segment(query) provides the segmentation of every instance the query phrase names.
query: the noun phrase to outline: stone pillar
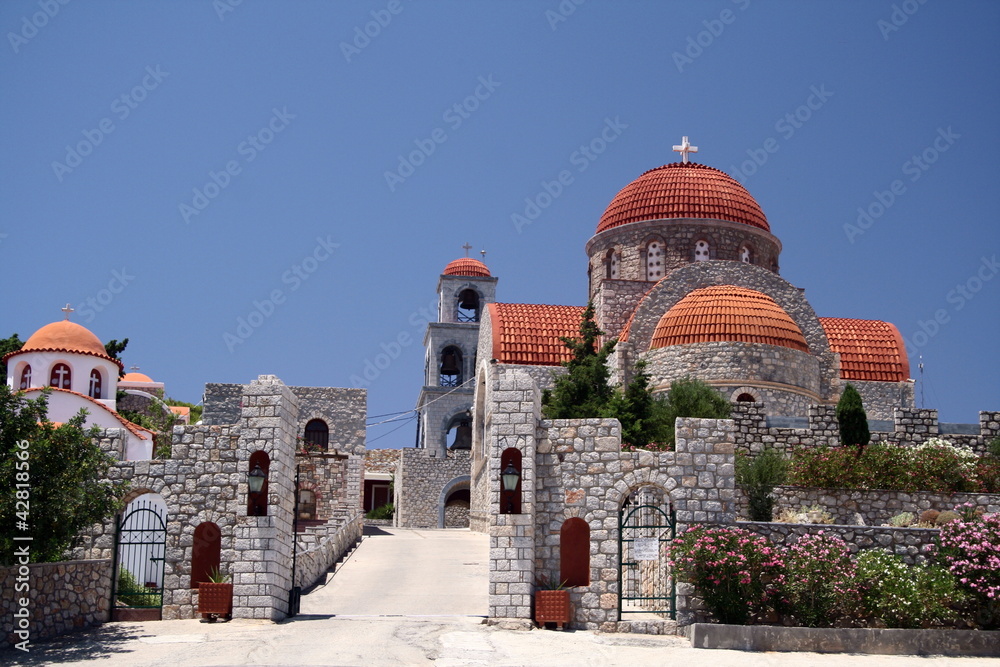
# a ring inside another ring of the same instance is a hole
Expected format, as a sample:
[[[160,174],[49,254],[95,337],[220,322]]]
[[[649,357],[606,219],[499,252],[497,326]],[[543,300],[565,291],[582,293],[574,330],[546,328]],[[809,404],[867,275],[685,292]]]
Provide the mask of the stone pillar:
[[[242,503],[235,531],[235,560],[232,564],[234,590],[233,617],[280,620],[286,617],[291,584],[296,433],[299,414],[298,402],[293,392],[274,375],[262,375],[244,388],[241,411],[239,445],[239,497],[245,500],[248,492],[246,474],[251,453],[260,450],[266,451],[270,458],[268,477],[268,516],[246,516],[246,502]]]
[[[939,435],[938,410],[932,409],[895,408],[893,412],[894,436],[902,444],[920,444],[926,440]]]

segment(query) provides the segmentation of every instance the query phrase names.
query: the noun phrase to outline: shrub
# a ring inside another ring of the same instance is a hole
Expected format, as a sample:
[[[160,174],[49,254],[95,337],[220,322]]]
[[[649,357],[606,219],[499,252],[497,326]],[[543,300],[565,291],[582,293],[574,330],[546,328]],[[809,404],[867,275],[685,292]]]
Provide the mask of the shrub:
[[[748,498],[750,521],[772,521],[774,502],[772,494],[775,487],[784,483],[787,476],[788,462],[781,453],[769,447],[757,456],[749,457],[741,453],[737,455],[735,463],[736,483],[745,489]]]
[[[834,520],[831,514],[826,510],[817,505],[798,509],[792,508],[786,508],[775,521],[781,523],[814,524],[833,524]]]
[[[931,509],[926,510],[920,514],[920,523],[934,525],[936,520],[940,513],[939,511]]]
[[[673,451],[675,442],[675,422],[678,417],[719,419],[728,419],[731,415],[731,407],[729,403],[720,393],[704,382],[689,377],[685,377],[671,382],[669,392],[665,402],[664,416],[666,423],[667,448]]]
[[[830,626],[842,618],[855,615],[860,605],[860,598],[855,577],[855,566],[847,546],[839,537],[821,533],[803,536],[785,552],[786,591],[793,616],[801,623],[809,627]]]
[[[910,512],[903,512],[890,518],[888,525],[894,527],[907,527],[913,525],[916,521],[916,516]]]
[[[677,579],[692,583],[712,615],[722,623],[744,624],[757,618],[779,601],[781,587],[783,583],[781,559],[776,549],[764,537],[743,529],[705,526],[701,525],[690,529],[675,540],[668,548],[668,561]]]
[[[958,615],[953,606],[962,603],[964,596],[956,587],[954,576],[944,568],[937,566],[907,566],[901,558],[881,549],[871,549],[860,553],[856,560],[857,578],[861,592],[865,613],[882,621],[889,628],[918,628],[926,626],[939,626],[953,622]]]
[[[864,447],[869,444],[870,434],[866,415],[861,397],[854,386],[848,383],[845,387],[836,407],[836,415],[840,432],[840,441],[842,445],[855,447],[858,455],[862,453]]]
[[[366,513],[365,518],[373,520],[388,520],[393,518],[394,512],[394,506],[392,503],[388,503]]]
[[[1000,436],[995,436],[987,445],[987,449],[990,454],[995,457],[1000,457]]]
[[[935,521],[935,525],[939,527],[951,522],[956,521],[961,519],[961,515],[956,512],[948,510],[949,511],[940,512]]]
[[[939,536],[937,559],[957,578],[959,586],[971,593],[977,601],[978,620],[981,626],[993,628],[1000,627],[1000,514],[989,514],[966,522],[960,518],[942,525]]]
[[[139,583],[131,572],[123,567],[119,568],[119,576],[117,586],[117,601],[122,604],[129,607],[149,607],[156,606],[159,602],[159,594],[156,592],[149,592],[149,589]]]

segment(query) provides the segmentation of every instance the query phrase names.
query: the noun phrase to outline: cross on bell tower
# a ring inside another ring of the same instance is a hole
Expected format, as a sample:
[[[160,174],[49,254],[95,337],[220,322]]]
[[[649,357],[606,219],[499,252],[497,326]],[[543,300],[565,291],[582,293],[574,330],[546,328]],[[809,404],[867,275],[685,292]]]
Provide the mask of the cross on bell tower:
[[[689,163],[689,153],[694,153],[698,152],[698,147],[690,145],[688,136],[684,136],[680,145],[673,145],[673,151],[681,153],[682,157],[682,163]]]

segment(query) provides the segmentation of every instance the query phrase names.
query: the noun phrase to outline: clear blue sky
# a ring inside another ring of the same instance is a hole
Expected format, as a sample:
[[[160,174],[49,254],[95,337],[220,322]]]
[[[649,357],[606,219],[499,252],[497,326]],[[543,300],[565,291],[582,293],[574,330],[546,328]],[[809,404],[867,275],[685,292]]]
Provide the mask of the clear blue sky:
[[[909,342],[914,377],[919,353],[925,363],[925,405],[939,408],[943,421],[976,422],[979,409],[1000,409],[998,238],[1000,3],[963,1],[737,2],[375,2],[135,2],[6,0],[1,4],[0,251],[5,287],[0,298],[0,335],[29,335],[73,303],[75,319],[103,339],[130,338],[123,360],[162,382],[174,398],[198,402],[205,382],[247,382],[269,372],[294,385],[351,386],[386,348],[399,354],[367,385],[371,415],[412,409],[423,377],[422,310],[433,302],[438,274],[467,241],[488,253],[501,301],[582,305],[587,297],[585,244],[614,193],[645,170],[676,159],[670,147],[687,134],[700,150],[695,159],[738,176],[761,205],[783,246],[781,274],[805,291],[819,316],[884,319],[895,323]],[[574,178],[531,224],[516,229],[512,219],[564,169]],[[620,128],[601,154],[582,159],[574,153],[600,135],[609,120]],[[377,448],[413,445],[411,424],[373,443]],[[399,160],[424,146],[412,174]],[[874,214],[858,225],[859,207]],[[370,442],[391,427],[371,429]]]

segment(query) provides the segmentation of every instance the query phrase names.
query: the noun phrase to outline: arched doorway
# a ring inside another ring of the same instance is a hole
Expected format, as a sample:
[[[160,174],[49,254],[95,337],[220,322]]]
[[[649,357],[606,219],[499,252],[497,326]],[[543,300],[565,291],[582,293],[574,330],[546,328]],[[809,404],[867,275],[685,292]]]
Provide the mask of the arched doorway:
[[[454,479],[443,488],[439,501],[439,507],[438,528],[469,528],[469,512],[471,503],[470,482],[470,476],[463,476]]]
[[[676,615],[676,586],[666,561],[665,547],[675,536],[675,514],[668,495],[663,488],[653,485],[643,485],[631,490],[622,503],[619,514],[619,620],[623,620],[623,615],[652,614],[657,617],[674,619]]]
[[[119,518],[116,529],[115,544],[113,601],[114,607],[112,620],[159,620],[161,617],[166,549],[166,533],[167,507],[161,496],[155,493],[143,493],[127,504]]]

